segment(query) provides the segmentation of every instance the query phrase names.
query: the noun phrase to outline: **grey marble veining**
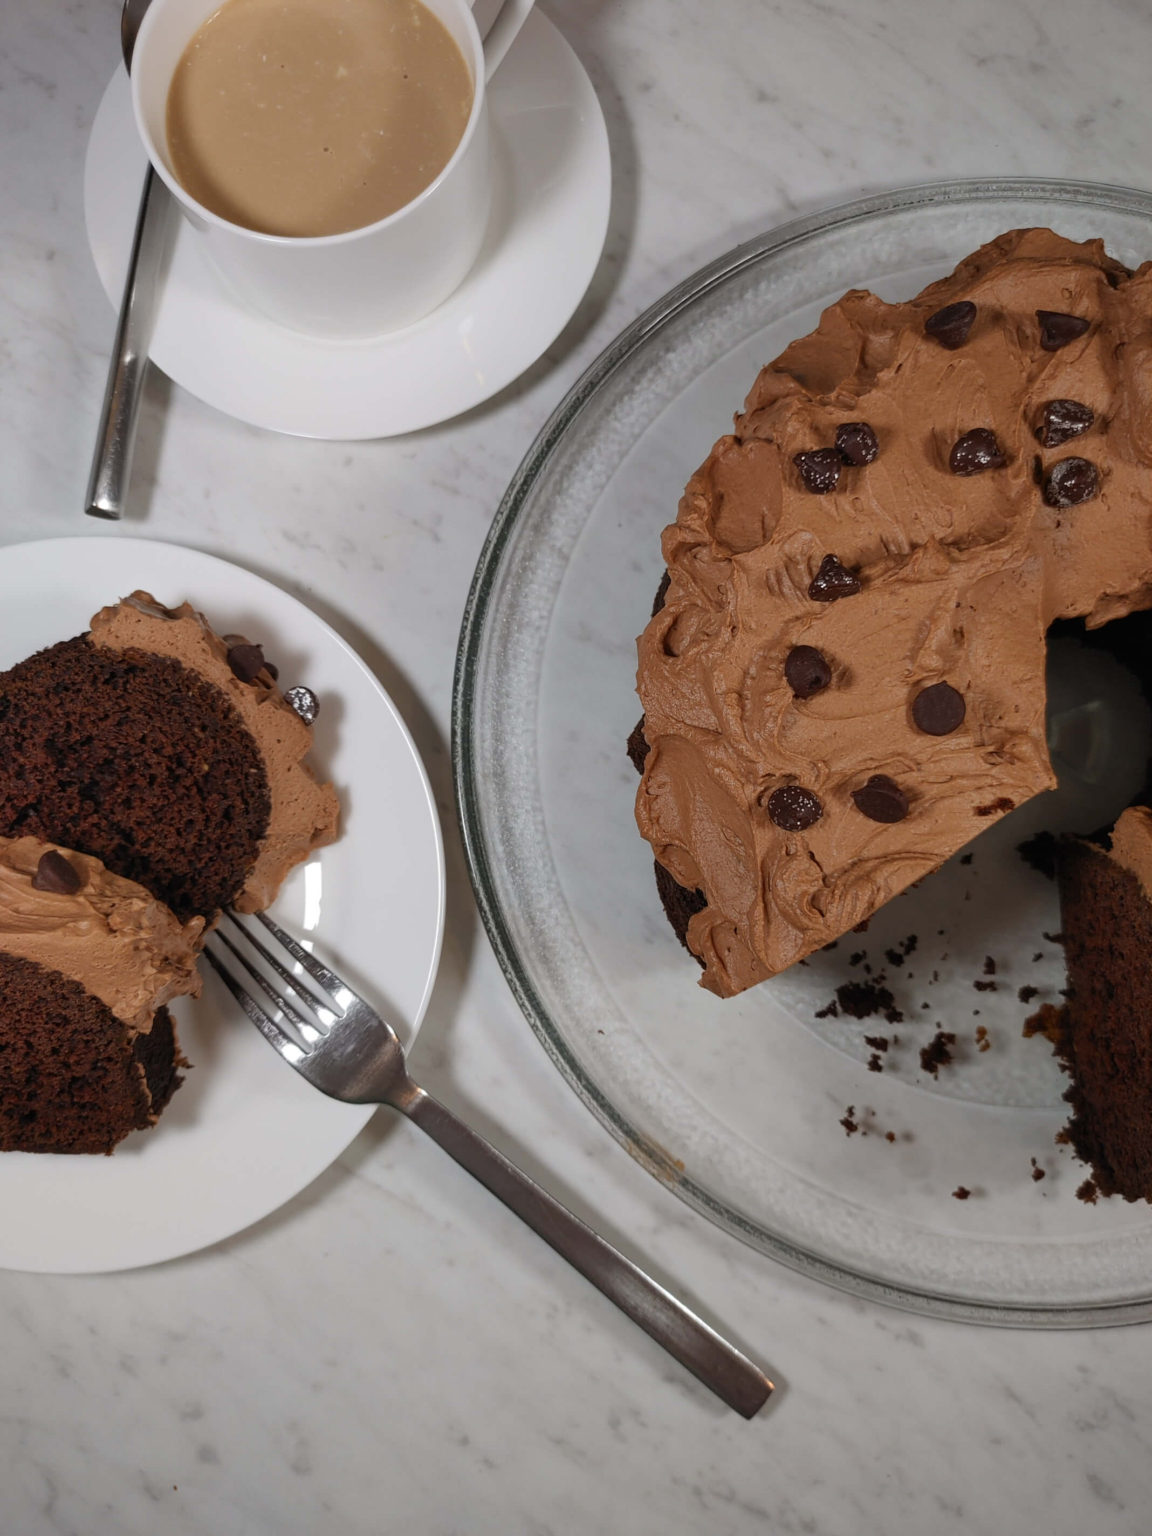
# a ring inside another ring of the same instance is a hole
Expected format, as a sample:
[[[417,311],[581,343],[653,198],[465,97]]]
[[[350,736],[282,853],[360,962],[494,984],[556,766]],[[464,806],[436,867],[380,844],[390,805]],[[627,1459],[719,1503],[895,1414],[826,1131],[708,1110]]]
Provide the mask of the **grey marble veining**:
[[[507,992],[474,915],[454,827],[446,732],[456,632],[475,558],[506,481],[559,396],[620,327],[701,262],[791,214],[882,187],[943,176],[1018,172],[1150,185],[1152,27],[1140,0],[1099,3],[777,0],[544,0],[598,86],[612,141],[616,184],[608,249],[588,297],[558,343],[511,388],[460,420],[399,440],[349,445],[288,440],[237,425],[154,376],[149,385],[130,517],[118,531],[186,543],[231,557],[297,591],[358,648],[390,689],[426,759],[445,821],[451,894],[443,970],[413,1061],[423,1080],[766,1363],[783,1386],[769,1412],[748,1426],[726,1412],[414,1130],[377,1118],[336,1166],[281,1212],[216,1249],[148,1271],[88,1279],[0,1274],[0,1529],[6,1533],[231,1536],[398,1532],[434,1536],[567,1536],[571,1533],[880,1536],[1146,1533],[1152,1482],[1152,1329],[1049,1334],[979,1330],[890,1312],[802,1280],[718,1232],[660,1188],[595,1123],[548,1063]],[[89,260],[80,205],[86,132],[118,55],[115,0],[73,0],[68,5],[9,7],[0,41],[0,207],[0,541],[95,532],[80,512],[113,320]]]

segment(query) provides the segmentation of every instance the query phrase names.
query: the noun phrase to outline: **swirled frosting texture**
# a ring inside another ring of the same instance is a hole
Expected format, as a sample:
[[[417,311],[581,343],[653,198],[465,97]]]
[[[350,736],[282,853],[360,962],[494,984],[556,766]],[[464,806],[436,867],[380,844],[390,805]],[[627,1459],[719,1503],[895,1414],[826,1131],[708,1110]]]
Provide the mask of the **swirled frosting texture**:
[[[140,885],[111,873],[95,858],[29,837],[0,839],[0,949],[77,981],[135,1033],[149,1033],[156,1010],[180,994],[198,995],[201,987],[194,961],[204,924],[199,916],[183,925]],[[80,889],[70,894],[36,888],[34,881],[42,856],[51,849],[61,854],[81,878]]]
[[[224,692],[258,745],[264,761],[271,803],[268,823],[254,863],[234,904],[241,912],[261,911],[270,904],[287,873],[319,847],[336,840],[340,808],[334,786],[318,780],[305,760],[312,743],[312,731],[281,694],[267,668],[246,682],[235,675],[229,662],[229,646],[188,602],[168,610],[146,592],[138,590],[118,604],[104,608],[92,618],[90,632],[93,643],[121,650],[138,649],[172,658]]]
[[[995,239],[911,302],[891,305],[864,291],[851,291],[756,379],[742,413],[690,481],[662,544],[670,580],[664,604],[639,639],[638,683],[649,750],[635,808],[639,829],[675,880],[707,898],[688,926],[687,943],[704,964],[702,985],[725,997],[776,973],[853,927],[980,832],[992,819],[1055,784],[1045,741],[1045,631],[1055,618],[1081,616],[1093,627],[1152,602],[1152,263],[1131,275],[1093,241],[1076,244],[1045,230],[1023,230]],[[873,463],[843,464],[835,490],[817,495],[807,488],[793,455],[833,446],[838,425],[868,422],[880,446]],[[1089,459],[1100,476],[1095,499],[1063,509],[1047,504],[1041,483],[1053,464],[1072,455]],[[958,728],[933,736],[917,726],[911,707],[920,690],[942,681],[963,695],[966,713]],[[1090,429],[1057,447],[1043,447],[1035,434],[1046,403],[1074,399],[1095,413]],[[978,427],[993,432],[1005,463],[973,475],[954,474],[948,461],[958,438]],[[784,675],[785,658],[798,645],[815,647],[831,667],[831,683],[808,699],[795,696]],[[772,793],[794,784],[817,795],[823,814],[805,830],[787,830],[767,814]],[[891,779],[907,797],[907,815],[895,823],[869,819],[852,797],[875,774]],[[968,341],[952,351],[924,332],[926,318],[963,299],[977,306]],[[829,554],[858,576],[860,591],[833,601],[813,601],[808,587]],[[1083,317],[1088,329],[1058,350],[1044,350],[1038,310]]]

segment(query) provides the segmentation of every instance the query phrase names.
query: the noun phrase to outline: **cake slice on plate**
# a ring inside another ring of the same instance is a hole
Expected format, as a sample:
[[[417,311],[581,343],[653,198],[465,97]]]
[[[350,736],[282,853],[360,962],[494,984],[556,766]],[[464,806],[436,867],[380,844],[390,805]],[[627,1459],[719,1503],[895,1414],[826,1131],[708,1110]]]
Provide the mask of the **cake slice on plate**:
[[[319,781],[305,760],[311,746],[316,697],[301,687],[282,694],[260,647],[239,635],[219,636],[189,603],[169,610],[144,591],[96,613],[88,633],[46,648],[0,674],[0,835],[32,834],[95,855],[119,875],[139,882],[184,920],[196,915],[211,919],[225,906],[249,912],[267,907],[290,869],[337,836],[338,802],[333,785]]]
[[[31,837],[0,839],[0,1151],[107,1153],[131,1131],[151,1127],[179,1084],[183,1064],[167,1004],[176,996],[200,992],[195,956],[204,923],[198,916],[183,924],[140,885],[111,873],[96,859]]]

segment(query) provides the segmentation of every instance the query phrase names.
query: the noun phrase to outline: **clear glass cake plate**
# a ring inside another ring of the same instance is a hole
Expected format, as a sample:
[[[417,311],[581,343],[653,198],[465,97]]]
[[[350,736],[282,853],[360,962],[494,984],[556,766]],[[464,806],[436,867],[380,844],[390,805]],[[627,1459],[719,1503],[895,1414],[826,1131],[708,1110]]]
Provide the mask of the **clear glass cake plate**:
[[[1076,240],[1101,235],[1111,253],[1132,267],[1152,256],[1152,196],[1089,183],[996,181],[919,186],[837,208],[766,233],[687,279],[632,324],[588,369],[546,424],[509,486],[478,564],[459,641],[453,720],[457,796],[472,880],[486,928],[515,997],[552,1060],[594,1114],[667,1189],[765,1254],[833,1285],[908,1309],[1003,1325],[1088,1326],[1152,1318],[1152,1206],[1077,1197],[1088,1171],[1056,1137],[1067,1119],[1066,1082],[1044,1038],[1023,1038],[1024,1019],[1064,985],[1055,887],[1018,857],[1017,845],[1039,828],[1089,830],[1115,814],[1143,779],[1149,719],[1133,680],[1106,656],[1063,641],[1050,648],[1049,734],[1062,787],[1007,817],[936,874],[889,905],[867,931],[735,999],[720,1001],[697,986],[698,969],[669,930],[656,895],[650,854],[633,825],[636,778],[623,747],[640,711],[634,690],[635,648],[663,568],[658,539],[690,474],[729,425],[757,371],[848,288],[869,287],[887,299],[908,298],[990,237],[1017,226],[1048,226]],[[819,1017],[841,984],[882,976],[902,1019]],[[955,1035],[954,1060],[932,1077],[919,1055],[939,1027]]]

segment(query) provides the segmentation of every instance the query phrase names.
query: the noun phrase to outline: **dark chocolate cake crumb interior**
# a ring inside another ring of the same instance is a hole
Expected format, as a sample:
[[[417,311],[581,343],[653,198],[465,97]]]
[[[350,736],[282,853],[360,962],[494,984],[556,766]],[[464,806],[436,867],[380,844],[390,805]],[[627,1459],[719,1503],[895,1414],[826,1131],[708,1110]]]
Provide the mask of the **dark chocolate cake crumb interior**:
[[[99,857],[109,869],[144,886],[183,919],[225,908],[242,886],[267,825],[270,802],[266,774],[255,742],[225,696],[170,658],[143,652],[108,650],[80,636],[41,651],[0,675],[0,834],[37,836]]]

